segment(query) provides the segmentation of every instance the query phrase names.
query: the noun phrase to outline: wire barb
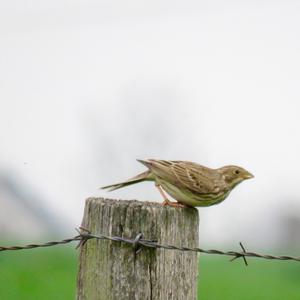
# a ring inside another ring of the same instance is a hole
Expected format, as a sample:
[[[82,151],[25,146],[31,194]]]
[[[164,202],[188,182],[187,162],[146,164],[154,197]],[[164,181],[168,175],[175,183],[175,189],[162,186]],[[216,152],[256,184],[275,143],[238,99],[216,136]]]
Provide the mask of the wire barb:
[[[143,234],[141,233],[139,233],[135,238],[132,244],[133,252],[134,250],[135,255],[139,253],[142,249],[140,246],[140,241],[143,237]]]
[[[234,257],[230,260],[231,262],[241,257],[242,257],[246,267],[247,265],[248,267],[248,263],[246,258],[245,255],[241,254],[242,253],[237,253],[235,257]],[[246,251],[242,243],[240,241],[239,244],[241,247],[244,253],[246,253]]]
[[[91,234],[90,230],[87,229],[81,226],[79,228],[75,228],[75,229],[78,233],[80,238],[81,238],[78,244],[75,249],[77,249],[84,245],[90,238],[90,234]]]

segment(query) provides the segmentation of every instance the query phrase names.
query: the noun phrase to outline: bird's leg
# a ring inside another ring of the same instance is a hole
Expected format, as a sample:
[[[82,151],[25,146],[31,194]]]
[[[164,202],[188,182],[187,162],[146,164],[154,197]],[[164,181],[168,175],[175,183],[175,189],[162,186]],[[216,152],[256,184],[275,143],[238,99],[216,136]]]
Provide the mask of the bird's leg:
[[[164,200],[165,201],[161,204],[164,206],[170,206],[175,207],[186,208],[187,206],[178,202],[172,202],[168,199],[160,185],[157,183],[155,183],[155,185],[158,189]]]
[[[158,183],[155,183],[155,185],[159,191],[162,196],[164,200],[164,202],[162,204],[163,206],[170,205],[171,202],[167,197],[161,187]]]

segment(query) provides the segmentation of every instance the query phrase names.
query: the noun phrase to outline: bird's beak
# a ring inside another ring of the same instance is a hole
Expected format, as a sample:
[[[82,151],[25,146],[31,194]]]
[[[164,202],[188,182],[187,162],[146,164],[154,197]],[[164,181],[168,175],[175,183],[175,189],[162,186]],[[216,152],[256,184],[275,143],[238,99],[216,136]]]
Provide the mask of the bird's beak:
[[[254,178],[254,175],[249,172],[247,173],[243,176],[245,180],[249,179]]]

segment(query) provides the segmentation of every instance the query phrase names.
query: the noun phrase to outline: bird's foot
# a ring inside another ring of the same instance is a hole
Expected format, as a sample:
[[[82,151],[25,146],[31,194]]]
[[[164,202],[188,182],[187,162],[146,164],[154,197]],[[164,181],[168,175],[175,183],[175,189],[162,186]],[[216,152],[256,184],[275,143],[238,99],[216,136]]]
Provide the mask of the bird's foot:
[[[180,208],[186,208],[189,207],[181,203],[177,202],[172,202],[168,200],[166,200],[161,204],[164,206],[168,206]]]

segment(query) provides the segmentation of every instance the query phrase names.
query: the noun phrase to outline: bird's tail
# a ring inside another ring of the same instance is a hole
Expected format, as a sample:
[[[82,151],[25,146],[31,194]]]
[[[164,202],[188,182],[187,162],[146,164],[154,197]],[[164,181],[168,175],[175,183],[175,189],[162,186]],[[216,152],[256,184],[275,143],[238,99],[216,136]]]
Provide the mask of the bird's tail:
[[[104,186],[100,188],[102,189],[110,189],[107,191],[112,191],[121,188],[137,183],[144,181],[151,180],[151,172],[148,170],[144,172],[139,174],[136,176],[126,181],[120,183]]]

